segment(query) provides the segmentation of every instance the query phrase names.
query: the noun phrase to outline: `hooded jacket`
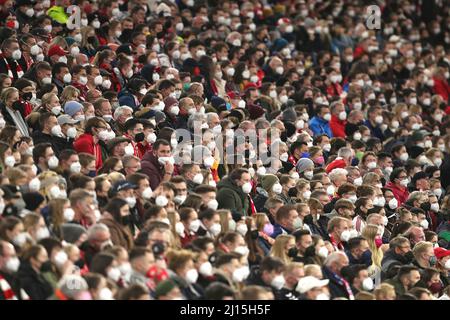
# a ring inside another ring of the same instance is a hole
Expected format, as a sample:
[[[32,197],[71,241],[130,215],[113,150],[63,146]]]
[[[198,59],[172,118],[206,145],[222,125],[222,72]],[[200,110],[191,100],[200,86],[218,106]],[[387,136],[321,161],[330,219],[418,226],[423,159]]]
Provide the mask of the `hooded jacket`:
[[[218,190],[217,195],[217,200],[219,204],[218,209],[228,209],[232,211],[232,213],[236,213],[241,215],[246,216],[249,208],[249,201],[247,195],[243,192],[241,188],[234,183],[229,177],[227,177],[220,181],[217,186]]]

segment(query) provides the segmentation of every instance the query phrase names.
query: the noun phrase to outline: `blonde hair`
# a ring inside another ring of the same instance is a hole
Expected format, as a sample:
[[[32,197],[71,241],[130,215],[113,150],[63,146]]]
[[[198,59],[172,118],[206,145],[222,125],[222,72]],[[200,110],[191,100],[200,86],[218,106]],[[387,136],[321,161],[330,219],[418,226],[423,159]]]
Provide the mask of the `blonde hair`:
[[[234,230],[230,230],[229,227],[229,221],[228,216],[231,212],[229,210],[225,209],[221,209],[216,211],[219,215],[220,219],[221,230],[221,234],[224,234],[229,231],[236,231]]]
[[[295,243],[295,237],[291,235],[287,235],[281,234],[276,238],[274,243],[269,254],[271,256],[280,258],[285,264],[290,263],[292,262],[291,258],[287,255],[286,251],[286,247],[289,241],[293,240]]]
[[[254,217],[255,224],[258,231],[262,231],[266,223],[267,215],[263,213],[257,213]]]
[[[170,250],[168,251],[166,256],[168,263],[168,268],[175,272],[180,268],[182,268],[190,261],[188,260],[193,260],[196,258],[196,254],[191,251],[182,249],[184,250]]]
[[[24,178],[27,178],[28,176],[26,172],[18,168],[14,168],[14,167],[6,170],[6,175],[9,180],[11,184],[17,185],[17,181]]]
[[[375,241],[375,239],[378,233],[378,226],[371,224],[369,224],[363,229],[361,234],[363,238],[367,240],[369,245],[369,250],[371,251],[372,257],[372,265],[374,265],[380,268],[381,268],[381,262],[383,258],[383,251],[379,248],[377,248]]]
[[[65,87],[62,92],[60,98],[61,103],[64,104],[67,102],[75,99],[75,94],[80,95],[80,90],[75,87],[71,85],[69,85]]]
[[[49,92],[45,94],[44,94],[41,99],[42,105],[46,106],[47,105],[51,102],[52,98],[56,97],[59,100],[58,96],[54,93],[53,92]]]
[[[167,211],[167,217],[169,220],[171,224],[171,230],[173,238],[173,246],[178,249],[182,248],[181,247],[180,237],[178,233],[176,231],[176,226],[177,220],[176,222],[176,217],[177,213],[179,216],[178,212],[171,210],[169,211]]]
[[[305,276],[313,276],[317,278],[320,276],[318,275],[322,275],[321,267],[319,265],[315,264],[308,264],[307,266],[306,264],[304,268]]]
[[[433,244],[431,242],[425,241],[421,241],[415,245],[412,251],[415,258],[417,259],[422,253],[426,252],[429,248],[433,248]]]
[[[395,295],[395,287],[387,283],[381,283],[373,292],[375,296],[376,300],[384,300],[386,296],[390,293],[394,292]]]
[[[10,97],[13,93],[17,92],[17,93],[19,92],[17,88],[13,87],[9,87],[2,90],[0,97],[0,99],[6,106],[6,102]]]

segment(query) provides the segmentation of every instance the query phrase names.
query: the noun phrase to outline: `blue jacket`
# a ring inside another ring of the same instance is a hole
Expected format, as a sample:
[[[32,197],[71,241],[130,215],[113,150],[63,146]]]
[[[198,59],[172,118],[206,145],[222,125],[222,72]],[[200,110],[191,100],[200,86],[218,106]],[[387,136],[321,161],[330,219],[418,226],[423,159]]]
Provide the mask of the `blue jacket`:
[[[282,227],[280,224],[276,223],[272,226],[274,226],[274,231],[271,236],[271,237],[275,239],[278,235],[283,234],[291,234],[291,231],[288,230]]]
[[[329,138],[333,137],[332,132],[329,125],[329,122],[324,119],[317,116],[315,116],[310,120],[309,125],[310,128],[313,132],[315,137],[322,134],[326,134]]]
[[[382,141],[384,140],[384,135],[380,127],[378,126],[376,127],[372,126],[372,125],[369,120],[366,120],[364,123],[364,125],[368,127],[370,129],[371,133],[371,135],[378,138]]]
[[[128,91],[123,91],[122,94],[119,94],[119,98],[118,98],[120,106],[127,106],[131,107],[134,111],[138,108],[138,105],[136,105],[136,101],[134,95]]]

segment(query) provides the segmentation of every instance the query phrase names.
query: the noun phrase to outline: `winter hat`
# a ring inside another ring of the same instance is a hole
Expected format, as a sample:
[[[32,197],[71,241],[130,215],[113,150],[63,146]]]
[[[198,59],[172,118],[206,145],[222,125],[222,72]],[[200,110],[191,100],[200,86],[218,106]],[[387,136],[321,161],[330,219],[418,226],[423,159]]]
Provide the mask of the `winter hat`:
[[[69,53],[66,51],[61,47],[57,45],[51,46],[48,52],[48,57],[50,57],[54,55],[63,56],[64,56]]]
[[[83,234],[87,233],[86,229],[80,225],[71,223],[66,223],[61,226],[62,230],[62,239],[68,243],[72,243],[72,244],[77,242]]]
[[[214,108],[218,110],[221,106],[226,106],[226,101],[222,98],[217,96],[213,96],[211,99],[211,104]]]
[[[65,103],[64,108],[64,112],[72,117],[74,117],[72,116],[83,109],[83,105],[76,101],[69,101]]]
[[[313,161],[307,158],[301,158],[297,163],[296,168],[298,173],[302,173],[306,171],[308,169],[312,169],[314,168],[314,164]]]
[[[297,118],[296,112],[295,112],[294,108],[287,108],[287,109],[283,111],[282,116],[283,121],[295,122]]]
[[[169,96],[164,99],[165,109],[167,111],[169,111],[171,107],[178,104],[178,100],[176,98]]]
[[[438,247],[434,249],[434,251],[435,255],[438,260],[442,259],[443,257],[450,256],[450,250],[447,250],[443,248],[439,247]]]
[[[35,210],[44,202],[45,198],[38,192],[26,192],[28,193],[24,193],[22,197],[26,205],[25,208],[31,211],[33,211]]]
[[[328,165],[326,168],[326,172],[329,173],[334,169],[339,168],[345,168],[346,166],[346,165],[345,161],[341,158],[337,158],[329,164]]]
[[[272,189],[273,185],[279,182],[279,181],[278,177],[272,174],[267,174],[262,177],[261,185],[264,190],[269,191]]]
[[[249,104],[247,107],[248,113],[249,111],[249,116],[250,120],[255,120],[264,115],[265,111],[264,109],[254,104]]]
[[[165,280],[161,282],[160,282],[155,289],[155,291],[154,295],[156,299],[159,299],[160,297],[165,295],[172,291],[177,286],[175,282],[171,280]]]

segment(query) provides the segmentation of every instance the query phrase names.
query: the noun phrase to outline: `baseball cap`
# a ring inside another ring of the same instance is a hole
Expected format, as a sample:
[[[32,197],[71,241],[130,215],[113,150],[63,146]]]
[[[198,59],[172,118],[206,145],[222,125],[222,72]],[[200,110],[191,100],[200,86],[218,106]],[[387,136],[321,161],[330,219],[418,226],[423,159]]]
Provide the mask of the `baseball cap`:
[[[61,115],[57,118],[59,126],[60,125],[69,124],[75,124],[79,122],[80,122],[80,120],[76,120],[71,117],[72,116],[66,115]]]
[[[312,276],[307,276],[300,279],[295,290],[302,294],[311,290],[311,289],[318,288],[328,285],[329,281],[328,279],[324,280],[320,280]]]

